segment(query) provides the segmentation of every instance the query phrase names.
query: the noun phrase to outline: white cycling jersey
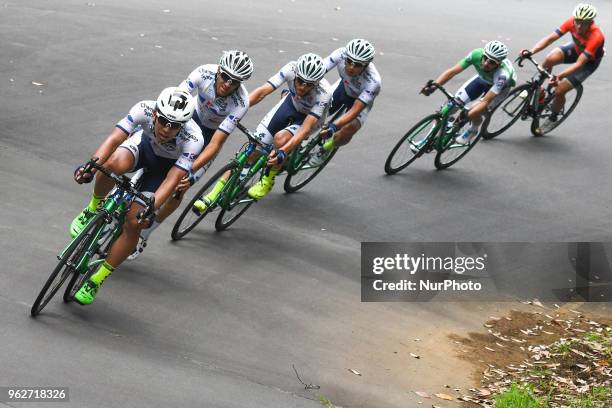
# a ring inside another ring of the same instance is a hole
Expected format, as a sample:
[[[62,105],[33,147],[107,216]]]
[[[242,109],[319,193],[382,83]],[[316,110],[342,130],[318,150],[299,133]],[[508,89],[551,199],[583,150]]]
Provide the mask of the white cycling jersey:
[[[242,83],[239,88],[227,97],[217,97],[215,89],[215,80],[218,69],[218,64],[207,64],[196,68],[178,87],[197,97],[198,104],[195,112],[199,118],[203,126],[212,129],[217,129],[229,135],[236,128],[236,123],[242,119],[248,110],[249,106],[248,97],[248,92]]]
[[[358,99],[366,105],[371,105],[380,91],[382,82],[381,77],[373,63],[369,63],[364,71],[360,75],[352,77],[347,74],[345,68],[346,64],[345,59],[347,50],[343,47],[334,51],[327,57],[324,60],[325,65],[328,72],[337,66],[338,73],[344,85],[347,95],[353,98]]]
[[[154,125],[153,112],[155,111],[156,101],[150,100],[144,100],[134,105],[130,110],[127,116],[120,120],[116,126],[128,134],[131,135],[141,128],[143,137],[148,137],[152,148],[155,154],[160,157],[177,160],[175,164],[178,167],[186,171],[190,171],[194,160],[204,148],[204,138],[198,125],[192,120],[186,123],[184,127],[179,131],[175,139],[165,143],[158,143],[154,135]]]
[[[275,90],[285,82],[291,94],[291,100],[296,110],[301,113],[306,114],[310,114],[318,118],[322,117],[330,101],[332,94],[332,90],[328,80],[322,79],[316,87],[311,90],[308,94],[302,97],[298,96],[295,87],[294,81],[296,77],[295,68],[296,62],[292,61],[287,64],[276,74],[267,81]]]

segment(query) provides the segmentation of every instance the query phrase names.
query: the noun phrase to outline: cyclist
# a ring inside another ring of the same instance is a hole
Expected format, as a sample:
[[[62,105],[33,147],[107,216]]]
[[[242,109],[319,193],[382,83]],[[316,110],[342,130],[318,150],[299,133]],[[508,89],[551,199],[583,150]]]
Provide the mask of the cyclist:
[[[434,81],[441,86],[458,74],[471,66],[475,68],[477,74],[464,83],[461,88],[457,91],[456,95],[464,104],[480,98],[470,109],[468,113],[468,118],[471,122],[469,127],[455,139],[457,143],[468,144],[478,133],[479,126],[482,121],[482,116],[488,106],[496,101],[500,101],[506,96],[510,89],[516,82],[516,74],[511,62],[506,58],[509,52],[508,47],[499,41],[494,40],[487,43],[484,48],[477,48],[473,50],[453,67],[445,71]],[[420,91],[427,96],[435,91],[435,86],[426,86]]]
[[[272,110],[268,112],[258,126],[255,132],[263,144],[274,146],[275,150],[269,155],[268,166],[262,179],[248,190],[249,196],[255,199],[261,199],[270,191],[288,153],[319,125],[320,119],[328,107],[331,95],[330,84],[323,78],[326,72],[322,58],[316,54],[308,53],[299,57],[297,61],[290,62],[264,84],[253,91],[249,96],[249,105],[253,106],[260,102],[284,83],[288,86],[288,92],[283,92],[281,99]],[[206,205],[216,199],[225,182],[223,178],[203,200],[201,210],[206,209]]]
[[[196,100],[188,93],[176,87],[163,89],[156,101],[144,100],[133,106],[126,117],[119,121],[113,131],[95,152],[98,162],[114,173],[119,175],[142,168],[148,169],[142,177],[141,191],[151,193],[155,199],[155,210],[159,208],[171,195],[183,177],[188,174],[194,160],[204,148],[204,138],[198,125],[191,119],[196,105]],[[150,226],[153,216],[149,217],[142,222],[138,221],[137,215],[143,211],[143,204],[135,200],[128,211],[122,232],[110,249],[107,257],[97,270],[84,284],[75,295],[75,300],[82,304],[90,304],[94,299],[102,283],[132,252],[137,244],[141,229]],[[71,225],[70,232],[73,237],[80,233],[92,217],[97,207],[113,187],[112,181],[100,172],[95,177],[94,191],[89,204]],[[79,184],[92,182],[95,172],[85,172],[85,164],[75,169],[74,178]]]
[[[243,118],[249,108],[248,93],[245,87],[242,83],[251,77],[253,70],[253,62],[246,53],[236,50],[231,50],[223,53],[218,64],[210,64],[199,66],[180,84],[179,88],[197,97],[197,104],[193,118],[200,128],[204,136],[205,144],[204,150],[195,160],[189,174],[179,185],[178,190],[183,191],[198,180],[212,163],[228,136],[235,129],[237,122]],[[153,230],[179,207],[183,194],[179,193],[160,210],[151,228],[143,230],[138,246],[130,258],[135,259],[141,252]],[[195,208],[205,208],[205,204],[201,201],[196,201]]]
[[[521,51],[520,55],[523,59],[537,53],[570,31],[573,41],[554,49],[547,55],[542,65],[546,70],[551,71],[553,66],[560,64],[572,64],[551,79],[550,84],[555,87],[555,97],[551,109],[551,115],[543,121],[539,129],[539,133],[545,133],[554,128],[559,113],[564,107],[566,93],[578,86],[597,69],[605,53],[604,46],[605,39],[601,29],[593,22],[598,13],[592,4],[579,3],[574,9],[573,16],[561,24],[561,26],[552,33],[535,44],[533,48]]]
[[[328,140],[311,156],[309,164],[315,166],[322,164],[334,147],[348,144],[356,132],[363,126],[377,96],[381,88],[381,77],[372,61],[376,52],[373,45],[365,39],[353,39],[344,47],[339,48],[331,53],[324,61],[328,72],[337,67],[340,78],[333,86],[333,93],[330,114],[334,114],[344,106],[347,110],[343,115],[335,119],[329,126],[322,130],[321,135]]]

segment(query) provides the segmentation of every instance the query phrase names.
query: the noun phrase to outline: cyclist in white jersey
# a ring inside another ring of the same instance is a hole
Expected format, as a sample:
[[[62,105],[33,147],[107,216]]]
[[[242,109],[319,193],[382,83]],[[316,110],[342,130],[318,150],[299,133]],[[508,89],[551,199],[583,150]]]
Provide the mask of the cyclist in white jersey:
[[[188,174],[196,157],[200,154],[204,145],[204,139],[200,129],[191,118],[196,105],[195,98],[174,86],[163,90],[156,101],[148,100],[142,101],[133,106],[126,117],[119,121],[113,131],[98,148],[92,157],[98,157],[98,162],[114,173],[119,175],[143,168],[147,169],[142,178],[141,191],[149,193],[155,197],[155,210],[159,209],[169,198],[183,177]],[[140,223],[137,219],[137,214],[143,210],[143,203],[135,200],[128,211],[122,233],[112,245],[105,260],[98,269],[78,291],[74,298],[81,304],[90,304],[94,299],[102,283],[130,254],[137,244],[141,229],[151,226],[152,216]],[[71,224],[70,233],[74,237],[82,231],[93,216],[98,206],[113,187],[113,181],[100,172],[95,177],[94,191],[89,204]],[[85,164],[76,169],[74,177],[78,183],[92,182],[95,171],[85,173]]]
[[[457,91],[456,95],[464,104],[480,98],[481,99],[470,108],[468,115],[471,124],[463,133],[456,138],[456,143],[467,144],[478,134],[479,125],[482,121],[482,116],[488,106],[502,100],[516,83],[516,74],[511,62],[506,58],[509,51],[506,45],[496,40],[487,43],[484,48],[478,48],[473,50],[453,67],[443,72],[435,81],[438,85],[443,85],[455,76],[471,66],[476,69],[477,74],[464,83],[462,87]],[[420,92],[427,96],[434,92],[436,88],[432,85],[424,87]]]
[[[284,84],[288,87],[288,91],[275,106],[272,110],[268,112],[258,126],[255,133],[265,145],[273,145],[274,151],[269,155],[268,166],[262,179],[248,190],[248,194],[255,199],[261,199],[270,191],[274,183],[275,176],[280,172],[281,166],[287,155],[307,136],[316,128],[327,109],[331,95],[330,85],[323,77],[326,72],[322,58],[315,54],[310,53],[301,56],[297,61],[293,61],[287,64],[264,84],[252,92],[249,96],[249,103],[252,107]],[[209,203],[215,200],[224,184],[226,179],[221,179],[210,193],[194,204],[194,211],[204,211]]]
[[[250,188],[248,193],[251,198],[260,199],[267,195],[274,185],[275,176],[280,172],[282,165],[288,154],[304,140],[320,124],[321,120],[328,108],[331,96],[331,88],[328,82],[323,78],[326,72],[325,66],[322,58],[316,54],[308,53],[287,64],[276,74],[249,95],[250,105],[255,105],[284,84],[289,91],[263,119],[257,127],[256,132],[264,144],[273,144],[274,150],[269,157],[268,164],[269,168],[259,182]]]
[[[340,78],[333,86],[333,93],[330,114],[334,114],[343,107],[347,109],[345,113],[333,121],[327,128],[322,131],[322,136],[329,139],[311,156],[310,164],[314,166],[322,164],[334,147],[341,146],[349,143],[355,133],[363,126],[376,98],[380,91],[382,83],[380,74],[372,62],[375,52],[373,45],[365,39],[353,39],[344,47],[339,48],[330,54],[324,61],[328,72],[336,66]]]
[[[185,80],[179,84],[179,88],[189,93],[197,98],[197,103],[193,118],[200,128],[204,136],[205,146],[203,151],[194,162],[189,174],[178,186],[180,193],[174,195],[175,199],[169,201],[160,211],[151,228],[144,230],[140,240],[138,246],[130,258],[134,259],[141,253],[150,235],[159,225],[164,220],[178,208],[182,200],[183,192],[200,179],[211,164],[229,135],[235,129],[237,122],[243,118],[249,108],[248,93],[243,83],[253,74],[253,62],[246,53],[236,50],[231,50],[223,53],[218,64],[209,64],[200,66],[193,70]]]

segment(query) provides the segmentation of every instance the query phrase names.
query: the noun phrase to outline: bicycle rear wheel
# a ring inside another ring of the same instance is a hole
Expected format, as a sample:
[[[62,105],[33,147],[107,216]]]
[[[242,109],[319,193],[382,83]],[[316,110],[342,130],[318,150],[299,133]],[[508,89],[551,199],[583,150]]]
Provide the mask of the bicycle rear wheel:
[[[456,131],[451,135],[445,136],[449,138],[444,148],[438,151],[434,160],[435,167],[440,170],[448,168],[457,162],[467,154],[474,147],[481,137],[481,132],[476,136],[466,145],[464,145],[455,141],[455,137],[463,131],[466,126],[470,126],[469,122],[466,122],[465,125]]]
[[[103,227],[105,214],[99,212],[87,225],[83,231],[71,242],[62,255],[59,262],[49,277],[32,305],[30,313],[34,317],[38,315],[53,297],[69,277],[79,275],[79,271],[75,268],[81,260],[85,252],[91,243],[91,241],[94,237],[97,230]]]
[[[196,201],[201,199],[212,190],[218,180],[223,176],[225,172],[235,169],[239,165],[233,161],[227,164],[211,177],[204,185],[194,196],[183,210],[175,224],[172,231],[171,236],[173,240],[178,240],[182,238],[194,228],[210,213],[218,209],[218,201],[213,203],[202,213],[194,209],[193,205]]]
[[[284,190],[288,193],[296,192],[305,186],[319,174],[331,160],[339,148],[333,148],[328,154],[324,161],[319,165],[313,166],[309,164],[312,148],[302,152],[302,159],[296,166],[296,170],[293,174],[289,173],[286,177],[284,183]]]
[[[504,100],[497,104],[486,117],[480,132],[483,139],[492,139],[506,131],[509,128],[520,118],[525,107],[531,99],[533,91],[530,92],[531,84],[523,84],[510,91]]]
[[[541,131],[540,126],[543,120],[550,117],[552,112],[551,108],[554,98],[554,93],[551,93],[546,99],[544,103],[544,107],[539,110],[539,114],[533,119],[531,126],[531,133],[535,136],[542,136],[549,133],[560,125],[571,114],[578,104],[581,98],[583,91],[582,84],[565,93],[566,100],[564,107],[559,113],[553,127],[546,131]]]
[[[251,176],[242,180],[238,186],[239,190],[225,208],[222,209],[217,218],[215,224],[215,229],[218,231],[223,231],[233,224],[236,220],[242,216],[255,201],[255,200],[248,196],[248,189],[255,184],[258,180],[253,173]]]
[[[436,114],[431,114],[418,122],[399,140],[390,153],[385,163],[384,169],[387,174],[392,175],[402,170],[419,157],[431,147],[431,143],[440,128],[440,117]]]

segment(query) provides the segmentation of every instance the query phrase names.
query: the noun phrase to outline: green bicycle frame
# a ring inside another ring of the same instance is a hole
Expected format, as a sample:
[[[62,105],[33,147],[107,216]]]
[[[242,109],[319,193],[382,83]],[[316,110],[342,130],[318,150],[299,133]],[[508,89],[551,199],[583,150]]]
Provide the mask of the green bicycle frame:
[[[243,180],[240,180],[241,173],[249,157],[256,147],[254,144],[250,143],[247,148],[238,154],[235,160],[238,165],[231,173],[224,188],[219,195],[217,202],[223,209],[228,209],[237,196],[242,192],[244,185]],[[248,172],[243,179],[248,180],[258,172],[266,165],[268,156],[267,154],[261,154],[258,158],[250,167]]]
[[[108,232],[112,236],[111,240],[115,240],[120,235],[125,218],[125,214],[127,210],[127,202],[124,195],[115,193],[104,201],[101,211],[105,212],[107,218],[112,216],[117,210],[116,217],[118,221],[113,230]],[[91,240],[83,256],[73,265],[75,269],[81,273],[85,273],[88,269],[97,264],[103,262],[103,258],[90,263],[90,260],[98,246],[98,242],[105,231],[104,226],[95,231]],[[80,236],[80,233],[67,245],[58,257],[58,260],[62,258],[66,252]],[[92,217],[91,223],[94,219]]]

